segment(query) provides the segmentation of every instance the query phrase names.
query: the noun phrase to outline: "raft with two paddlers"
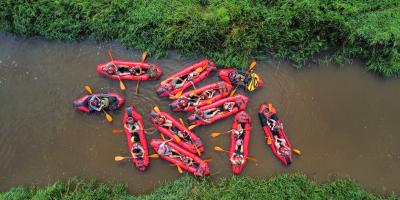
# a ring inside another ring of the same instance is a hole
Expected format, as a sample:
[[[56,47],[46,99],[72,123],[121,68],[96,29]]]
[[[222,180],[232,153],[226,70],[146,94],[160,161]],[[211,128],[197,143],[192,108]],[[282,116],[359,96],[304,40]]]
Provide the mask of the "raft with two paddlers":
[[[239,94],[233,96],[222,99],[209,105],[204,106],[197,109],[193,114],[188,117],[188,121],[189,121],[191,125],[196,125],[194,126],[203,125],[207,125],[213,123],[218,120],[226,118],[240,111],[245,109],[249,100],[246,96]]]
[[[157,129],[159,131],[163,134],[174,140],[176,143],[192,153],[196,153],[200,155],[204,151],[204,147],[199,137],[182,124],[178,122],[175,118],[168,114],[159,110],[157,106],[150,112],[150,118],[154,125]]]
[[[100,65],[98,65],[97,68],[98,73],[115,80],[155,80],[159,78],[163,73],[160,68],[160,67],[154,64],[150,64],[145,62],[136,62],[120,60],[114,60]]]
[[[129,106],[131,107],[126,108],[123,119],[124,129],[130,153],[132,157],[132,160],[137,169],[141,171],[145,171],[149,165],[150,161],[148,152],[149,152],[143,123],[142,118],[137,112],[133,106]]]
[[[113,110],[117,110],[121,107],[124,102],[124,98],[120,95],[119,94],[110,92],[110,93],[89,94],[82,97],[74,101],[73,104],[74,108],[75,108],[84,112],[91,112],[98,111],[91,108],[90,103],[94,103],[99,105],[101,104],[103,105],[102,110],[110,111]],[[90,100],[93,99],[93,101]]]
[[[229,153],[229,156],[233,173],[236,174],[240,174],[246,163],[248,159],[248,150],[250,137],[251,127],[251,123],[252,119],[245,111],[241,111],[235,115],[234,122],[232,125],[231,138],[231,145]]]
[[[181,93],[187,88],[201,81],[207,77],[211,71],[216,70],[214,62],[207,60],[203,60],[193,64],[174,74],[162,81],[156,91],[158,96],[162,97],[167,96],[173,98],[177,93]]]
[[[227,69],[222,69],[218,71],[218,74],[221,79],[235,87],[240,87],[244,88],[248,91],[252,91],[263,86],[264,82],[263,81],[259,76],[259,75],[253,72],[250,72],[246,70],[239,70],[235,68],[225,68]]]
[[[201,158],[183,148],[174,142],[167,140],[156,139],[152,139],[150,144],[153,148],[160,156],[162,158],[175,165],[180,169],[183,169],[197,176],[205,176],[210,174],[210,170],[206,161],[201,159]]]
[[[271,149],[273,153],[283,164],[287,166],[287,165],[291,164],[292,160],[292,147],[290,142],[284,130],[283,125],[276,115],[276,110],[271,104],[267,103],[263,103],[260,107],[258,113],[262,126],[266,136],[267,142]]]
[[[226,97],[230,94],[232,87],[231,85],[225,82],[221,81],[222,82],[213,83],[184,93],[177,99],[173,101],[169,104],[172,111],[179,112],[186,112],[195,110],[196,107],[200,107],[211,104]]]

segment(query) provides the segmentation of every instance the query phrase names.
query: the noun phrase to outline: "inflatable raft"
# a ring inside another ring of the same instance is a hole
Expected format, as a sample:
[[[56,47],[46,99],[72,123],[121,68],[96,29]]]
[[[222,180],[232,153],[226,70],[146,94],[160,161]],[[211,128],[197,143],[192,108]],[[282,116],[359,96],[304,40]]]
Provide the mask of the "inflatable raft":
[[[235,68],[228,68],[226,69],[222,69],[218,71],[218,74],[221,79],[235,87],[240,87],[244,88],[249,91],[252,91],[263,86],[264,82],[263,81],[259,76],[258,74],[254,73],[249,73],[248,71],[242,70],[238,70]],[[254,79],[254,81],[250,80]]]
[[[251,123],[252,119],[245,111],[241,111],[235,115],[234,122],[232,125],[231,141],[231,145],[229,153],[229,157],[231,162],[232,170],[234,174],[240,174],[246,163],[248,158],[248,148],[249,144],[251,127]]]
[[[164,112],[157,112],[155,108],[150,112],[151,120],[158,131],[172,139],[178,144],[190,152],[199,154],[203,152],[204,150],[203,144],[198,136],[183,125],[170,115]]]
[[[117,93],[113,93],[109,93],[93,94],[89,94],[82,97],[74,101],[73,104],[74,108],[75,108],[84,112],[92,112],[97,111],[92,109],[91,109],[89,105],[89,101],[94,95],[98,97],[100,99],[100,103],[102,100],[106,105],[102,108],[107,111],[114,110],[116,110],[120,108],[124,102],[124,98],[118,94]]]
[[[281,122],[278,118],[276,114],[276,109],[271,105],[273,104],[263,103],[259,109],[259,117],[264,131],[267,139],[267,143],[270,147],[273,153],[283,164],[287,166],[287,165],[291,164],[292,160],[292,149],[291,144],[286,134],[285,134],[283,126]],[[274,126],[273,121],[276,121]]]
[[[160,156],[160,157],[177,166],[197,176],[201,176],[202,177],[210,174],[210,170],[206,161],[202,160],[201,158],[190,152],[186,150],[177,144],[171,141],[164,141],[160,139],[152,139],[150,144],[153,148]]]
[[[245,109],[249,100],[246,96],[239,94],[234,96],[225,98],[213,103],[209,105],[204,106],[196,110],[193,114],[188,117],[188,121],[189,121],[191,125],[207,125],[219,120],[226,118],[240,111]],[[227,108],[228,104],[230,106]]]
[[[98,73],[115,80],[155,80],[159,78],[163,73],[160,68],[156,65],[143,62],[135,62],[120,60],[116,60],[106,63],[97,65],[97,69]]]
[[[194,90],[192,90],[182,94],[180,97],[169,104],[172,111],[179,112],[186,112],[195,110],[195,107],[201,107],[213,103],[226,97],[230,94],[232,87],[231,85],[225,82],[221,81],[222,82],[213,83]]]
[[[127,139],[128,146],[132,157],[133,162],[137,169],[141,171],[145,171],[149,165],[148,148],[146,137],[144,130],[144,125],[142,119],[142,117],[138,114],[133,106],[129,106],[131,107],[126,108],[123,119],[124,129]]]
[[[211,71],[216,70],[215,64],[211,61],[207,60],[202,60],[202,61],[195,63],[172,75],[166,79],[162,81],[156,91],[158,96],[162,97],[167,96],[171,98],[179,92],[184,90],[189,87],[192,87],[192,84],[195,84],[201,81],[207,77]]]

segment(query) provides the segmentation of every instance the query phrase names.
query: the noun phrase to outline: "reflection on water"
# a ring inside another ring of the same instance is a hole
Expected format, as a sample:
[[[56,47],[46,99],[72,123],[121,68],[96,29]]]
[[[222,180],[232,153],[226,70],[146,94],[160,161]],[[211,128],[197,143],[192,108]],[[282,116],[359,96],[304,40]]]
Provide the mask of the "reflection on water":
[[[129,155],[124,135],[112,134],[111,129],[121,129],[122,112],[111,113],[114,119],[113,124],[108,124],[102,114],[89,114],[78,112],[72,108],[72,101],[85,94],[83,86],[87,84],[97,91],[113,91],[120,92],[118,81],[113,81],[97,74],[95,66],[108,60],[106,52],[109,48],[113,48],[114,58],[138,60],[141,53],[128,50],[116,43],[74,42],[58,42],[32,38],[26,39],[2,33],[0,39],[0,110],[0,190],[4,191],[13,186],[34,184],[45,185],[56,180],[76,176],[127,183],[131,193],[148,193],[161,183],[181,177],[176,169],[160,159],[152,160],[150,169],[145,173],[138,172],[131,162],[113,162],[114,155]],[[298,71],[287,64],[268,61],[259,61],[256,69],[265,80],[265,87],[261,90],[248,94],[251,100],[247,110],[254,119],[249,152],[258,159],[258,166],[249,161],[241,175],[249,176],[268,177],[285,172],[302,172],[319,181],[325,181],[337,177],[351,177],[370,190],[382,194],[393,192],[399,194],[400,147],[397,143],[400,139],[398,124],[400,109],[400,80],[385,80],[363,71],[359,64],[338,68],[334,66],[314,66]],[[292,144],[303,152],[303,157],[295,157],[292,166],[285,168],[273,155],[265,142],[264,136],[256,115],[259,105],[265,101],[271,102],[277,107],[279,116],[283,121]],[[231,176],[232,172],[226,155],[214,152],[211,147],[218,145],[228,149],[229,145],[229,137],[210,138],[209,133],[226,130],[232,124],[232,117],[215,124],[194,129],[205,144],[204,158],[211,158],[212,179]],[[156,97],[154,89],[159,81],[141,82],[139,97],[135,95],[136,82],[125,82],[128,88],[126,92],[122,92],[128,102],[124,105],[134,104],[144,118],[144,122],[147,127],[151,126],[148,114],[152,106],[157,105],[163,110],[169,111],[168,100]],[[165,72],[163,78],[202,58],[185,58],[171,51],[167,57],[157,60],[150,57],[148,61],[158,64]],[[213,73],[203,84],[218,81],[217,74]],[[159,134],[152,134],[148,138],[158,138]],[[174,116],[186,117],[183,113]]]

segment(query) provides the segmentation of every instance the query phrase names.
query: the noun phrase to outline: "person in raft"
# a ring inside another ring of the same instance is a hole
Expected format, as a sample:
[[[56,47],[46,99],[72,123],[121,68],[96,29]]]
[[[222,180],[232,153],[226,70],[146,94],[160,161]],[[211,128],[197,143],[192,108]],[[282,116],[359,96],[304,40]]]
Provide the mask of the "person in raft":
[[[168,120],[165,116],[159,115],[158,115],[155,117],[155,121],[158,125],[168,129],[171,130],[173,125],[171,120]]]
[[[92,111],[100,111],[105,107],[107,107],[109,103],[107,98],[103,99],[101,99],[97,96],[96,95],[92,95],[89,100],[89,109]]]
[[[199,98],[203,100],[208,99],[214,98],[213,97],[215,93],[215,90],[210,89],[208,90],[207,90],[201,94]]]
[[[243,154],[239,154],[235,152],[234,152],[231,157],[230,159],[231,163],[237,166],[238,166],[242,165],[245,161]]]
[[[290,149],[286,144],[286,140],[282,138],[280,138],[276,135],[274,135],[274,139],[275,143],[274,141],[275,146],[279,151],[279,153],[283,156],[288,156],[290,153]]]
[[[202,176],[204,173],[205,172],[203,168],[205,167],[205,164],[204,163],[200,164],[196,163],[193,163],[193,165],[196,169],[196,171],[194,173],[195,176]]]
[[[191,96],[187,97],[183,97],[183,96],[178,99],[178,105],[181,109],[185,109],[189,107],[190,106],[195,106],[195,107],[199,105],[200,99],[201,98],[193,99]]]
[[[173,78],[171,82],[172,86],[174,89],[178,89],[182,87],[187,81],[191,82],[193,85],[193,82],[192,81],[199,76],[199,73],[196,71],[192,71],[194,72],[189,73],[187,77],[183,79],[179,77],[177,77]]]
[[[132,147],[132,150],[131,150],[133,158],[137,159],[139,158],[143,158],[144,154],[144,150],[142,146],[141,147],[140,143],[134,143]]]
[[[223,110],[227,111],[232,112],[233,108],[234,108],[235,102],[225,102],[223,105]]]
[[[249,76],[249,73],[246,71],[234,71],[231,76],[232,77],[232,81],[235,85],[244,86],[244,87],[247,86],[247,80]]]
[[[179,130],[178,129],[177,134],[178,136],[186,142],[192,142],[191,138],[188,132],[185,130],[183,132]]]
[[[218,113],[221,111],[217,108],[213,108],[203,111],[199,109],[195,108],[196,109],[194,113],[197,119],[204,121],[213,117]]]
[[[129,69],[129,73],[132,75],[136,76],[140,76],[144,74],[145,73],[140,66],[134,66],[130,68]]]
[[[138,121],[135,121],[132,117],[128,117],[127,121],[128,122],[124,124],[124,128],[126,129],[131,133],[138,131],[140,128]]]
[[[239,123],[237,127],[237,129],[233,129],[234,137],[237,139],[242,138],[244,131],[244,129],[243,129],[241,124]]]
[[[170,146],[166,144],[168,142],[172,140],[173,139],[168,139],[170,140],[167,140],[161,143],[158,149],[157,148],[157,152],[159,155],[166,156],[173,158],[177,158],[177,157],[181,158],[180,153],[175,150]]]
[[[181,160],[186,166],[190,166],[193,165],[193,159],[189,157],[185,156],[183,156],[182,155]]]

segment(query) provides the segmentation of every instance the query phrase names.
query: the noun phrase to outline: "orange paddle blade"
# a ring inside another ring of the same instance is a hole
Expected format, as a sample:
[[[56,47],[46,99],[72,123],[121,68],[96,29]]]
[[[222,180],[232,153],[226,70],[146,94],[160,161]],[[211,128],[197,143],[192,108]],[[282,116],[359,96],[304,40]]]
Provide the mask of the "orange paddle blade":
[[[121,79],[120,80],[120,89],[124,91],[125,89],[126,91],[126,87]]]
[[[155,112],[160,113],[160,108],[159,110],[158,106],[156,106],[153,108]]]
[[[217,137],[223,133],[218,132],[214,132],[210,134],[212,135],[211,136],[215,138],[216,137]]]
[[[111,131],[114,133],[123,133],[125,131],[123,130],[119,130],[115,129]]]
[[[182,118],[179,118],[179,123],[180,121],[181,125],[185,126],[185,124]]]
[[[103,110],[105,114],[105,116],[107,120],[107,121],[111,123],[113,120],[111,116],[111,114],[110,116],[107,112]]]
[[[225,150],[218,146],[214,146],[214,150],[222,152],[225,152]]]
[[[184,90],[181,90],[177,92],[174,96],[170,97],[170,99],[176,99],[180,97],[182,95],[183,91]]]
[[[174,135],[174,138],[177,143],[178,143],[182,140],[178,137],[180,136]]]
[[[212,161],[211,157],[210,159],[204,160],[204,162],[208,163]]]
[[[257,63],[256,60],[253,60],[249,66],[249,71],[252,71],[255,67]]]
[[[112,56],[112,52],[110,48],[108,51],[108,54],[111,60],[114,60]]]
[[[153,154],[148,157],[152,158],[159,158],[159,155],[157,154]]]
[[[164,134],[161,133],[161,136],[162,140],[165,140],[165,138]]]
[[[179,173],[182,174],[183,172],[183,171],[179,165],[176,165]]]
[[[252,161],[257,162],[256,158],[251,156],[248,156],[247,159]]]
[[[270,145],[272,144],[272,138],[271,137],[267,137],[267,144]]]
[[[94,94],[93,93],[91,89],[88,85],[85,85],[84,87],[86,91],[90,94]]]
[[[200,150],[196,147],[196,151],[199,156],[201,156],[201,154]]]

